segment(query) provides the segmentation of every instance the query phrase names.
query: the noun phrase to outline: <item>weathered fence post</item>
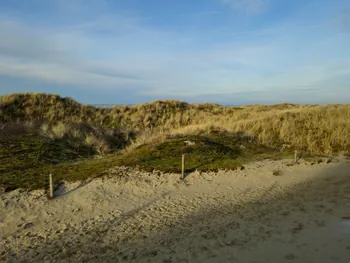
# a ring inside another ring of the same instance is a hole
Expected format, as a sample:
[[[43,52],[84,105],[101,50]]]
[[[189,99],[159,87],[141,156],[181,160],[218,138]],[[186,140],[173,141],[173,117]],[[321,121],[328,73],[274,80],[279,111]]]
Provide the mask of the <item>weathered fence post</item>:
[[[299,151],[295,150],[295,163],[298,163],[298,152]]]
[[[186,178],[185,177],[185,154],[182,154],[182,179]]]
[[[53,182],[52,175],[50,172],[49,176],[50,190],[50,198],[53,198]]]

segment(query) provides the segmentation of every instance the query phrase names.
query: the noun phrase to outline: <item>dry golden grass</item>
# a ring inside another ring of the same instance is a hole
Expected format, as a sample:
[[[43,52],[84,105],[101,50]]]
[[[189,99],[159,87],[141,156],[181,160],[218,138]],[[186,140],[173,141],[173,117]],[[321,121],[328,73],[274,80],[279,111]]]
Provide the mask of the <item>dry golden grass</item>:
[[[257,108],[249,107],[237,112],[231,116],[224,115],[206,116],[199,114],[192,120],[192,124],[184,126],[174,125],[169,125],[163,126],[161,130],[153,131],[151,136],[145,136],[149,142],[161,140],[170,136],[176,136],[200,133],[207,133],[214,129],[217,129],[228,132],[238,132],[257,139],[259,143],[272,147],[284,149],[296,149],[319,154],[345,154],[350,152],[350,105],[329,105],[325,106],[298,106],[289,110],[266,106]],[[180,127],[175,129],[171,127]]]
[[[239,132],[256,139],[259,143],[267,146],[284,149],[294,149],[324,154],[345,154],[350,152],[350,105],[298,105],[285,103],[271,106],[261,105],[250,105],[239,107],[226,107],[215,104],[192,104],[176,101],[159,101],[131,106],[117,106],[109,108],[98,108],[87,105],[82,105],[69,98],[64,98],[54,95],[28,93],[26,94],[13,94],[0,97],[0,121],[4,122],[25,121],[39,121],[54,125],[50,129],[53,137],[58,138],[68,132],[61,123],[72,125],[79,122],[89,123],[94,126],[98,126],[130,129],[137,133],[138,137],[129,138],[132,132],[123,133],[124,139],[132,142],[127,151],[149,142],[161,142],[167,137],[209,132],[214,129],[230,132]],[[78,133],[72,128],[68,128],[71,134]],[[99,138],[99,134],[94,134]]]
[[[91,153],[91,154],[96,153],[103,156],[112,150],[115,151],[124,148],[134,136],[131,131],[112,128],[108,129],[103,127],[97,127],[84,123],[80,123],[72,124],[60,122],[54,124],[34,122],[24,122],[16,121],[18,122],[0,123],[0,139],[11,142],[15,138],[26,136],[31,136],[33,139],[42,138],[55,144],[68,144],[78,151],[83,148],[89,148]]]
[[[28,93],[0,96],[0,182],[0,186],[10,189],[21,187],[32,189],[43,187],[47,184],[47,174],[53,172],[63,180],[81,180],[104,173],[106,169],[118,165],[134,165],[152,170],[175,171],[180,167],[179,157],[184,150],[183,140],[189,140],[197,142],[189,150],[187,164],[189,169],[215,170],[220,169],[234,169],[245,162],[263,158],[292,157],[294,149],[315,154],[339,154],[350,155],[350,105],[305,105],[281,104],[268,106],[264,105],[250,105],[239,107],[226,107],[215,104],[192,104],[176,101],[159,101],[131,106],[118,106],[107,108],[99,108],[80,104],[69,98],[62,98],[56,95]],[[96,154],[107,157],[97,160],[89,159]]]

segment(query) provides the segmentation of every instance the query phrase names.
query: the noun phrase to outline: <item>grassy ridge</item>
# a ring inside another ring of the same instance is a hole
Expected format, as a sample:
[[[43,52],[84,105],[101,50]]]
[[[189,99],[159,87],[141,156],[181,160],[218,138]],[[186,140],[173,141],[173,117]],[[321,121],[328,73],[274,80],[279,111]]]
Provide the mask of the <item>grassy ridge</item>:
[[[114,127],[125,127],[132,128],[136,130],[142,130],[161,127],[165,129],[182,127],[187,125],[212,122],[225,117],[240,119],[259,113],[275,110],[282,110],[300,107],[306,108],[315,107],[311,105],[305,106],[290,104],[283,104],[268,106],[261,105],[240,107],[227,107],[216,104],[189,104],[185,102],[175,101],[158,101],[130,106],[115,106],[107,108],[97,108],[93,106],[80,104],[69,98],[63,98],[57,95],[38,93],[20,93],[0,96],[0,122],[19,121],[31,121],[40,120],[48,123],[65,122],[71,123],[82,122],[88,123],[99,126]]]
[[[47,174],[53,172],[58,180],[80,180],[103,174],[107,169],[116,165],[134,166],[150,171],[154,169],[171,172],[179,172],[182,152],[186,152],[186,167],[188,171],[196,169],[201,170],[234,169],[241,166],[245,162],[263,158],[279,158],[291,154],[294,149],[305,151],[314,154],[350,154],[350,105],[305,105],[281,104],[268,106],[262,105],[254,105],[239,107],[226,107],[215,104],[192,104],[176,101],[160,101],[132,106],[117,106],[109,108],[99,108],[80,104],[74,100],[53,95],[28,93],[0,96],[0,184],[9,190],[21,187],[32,189],[45,187],[47,183]],[[186,139],[195,143],[189,147],[183,147]],[[94,159],[96,155],[103,158]]]
[[[209,134],[192,135],[179,138],[169,138],[162,143],[142,145],[131,152],[110,154],[98,159],[87,159],[87,156],[79,155],[66,143],[62,141],[49,142],[40,138],[26,137],[16,137],[17,141],[12,140],[12,145],[17,150],[11,149],[12,155],[7,155],[8,151],[0,151],[0,156],[9,156],[2,160],[4,165],[0,168],[0,183],[7,191],[18,188],[35,189],[47,187],[49,173],[54,173],[55,182],[83,180],[105,174],[108,169],[119,165],[136,167],[146,171],[180,172],[182,152],[186,154],[186,172],[197,171],[216,171],[220,169],[237,169],[247,162],[267,158],[274,158],[291,157],[291,153],[283,153],[267,147],[250,142],[246,138],[231,134],[213,132]],[[185,146],[183,141],[191,141],[195,145]]]
[[[203,113],[207,115],[219,114],[223,112],[231,113],[235,110],[230,110],[219,105],[210,104],[200,105],[191,105],[185,102],[173,101],[159,101],[132,106],[116,106],[109,108],[98,108],[88,105],[82,105],[69,98],[62,98],[56,95],[37,93],[27,93],[25,94],[13,94],[0,97],[0,121],[4,122],[15,121],[33,121],[38,120],[51,123],[58,122],[85,122],[100,126],[113,127],[127,127],[139,130],[156,127],[181,126],[190,124],[194,117]]]
[[[40,137],[27,134],[28,135],[17,136],[9,138],[4,138],[0,139],[0,155],[1,159],[0,174],[0,185],[6,186],[7,190],[16,188],[25,185],[26,188],[31,188],[30,185],[34,185],[41,184],[40,180],[41,178],[40,169],[45,166],[58,164],[63,162],[67,162],[77,160],[86,156],[86,152],[82,150],[79,152],[63,140],[53,142]]]
[[[156,133],[161,137],[170,133],[175,129],[181,129],[191,126],[190,130],[201,129],[205,127],[216,127],[231,132],[243,132],[258,139],[260,143],[272,147],[293,147],[320,154],[340,154],[348,152],[350,148],[350,105],[328,105],[324,106],[308,105],[281,104],[268,106],[260,105],[237,107],[226,107],[215,104],[192,104],[176,101],[159,101],[132,106],[117,106],[109,108],[97,108],[87,105],[82,105],[69,98],[64,98],[54,95],[30,93],[26,94],[13,94],[0,97],[0,122],[21,121],[32,121],[39,120],[48,123],[64,122],[69,123],[85,122],[95,126],[114,127],[122,127],[131,129],[135,132],[143,132],[152,129],[152,134]]]
[[[108,168],[105,164],[105,159],[94,160],[95,155],[102,158],[108,155],[113,155],[127,145],[132,137],[128,130],[114,129],[108,129],[104,127],[96,127],[85,123],[75,124],[59,123],[52,125],[45,123],[35,122],[37,123],[7,123],[2,125],[0,132],[0,188],[4,187],[7,191],[20,187],[31,189],[44,188],[47,184],[47,175],[54,172],[56,180],[82,180],[96,175],[99,171]],[[84,167],[90,166],[94,169]]]
[[[124,155],[118,163],[128,166],[135,166],[147,171],[151,171],[154,169],[169,172],[181,172],[181,161],[180,156],[185,152],[186,158],[186,171],[192,171],[196,170],[201,171],[216,171],[220,169],[235,169],[242,166],[245,162],[267,158],[276,158],[289,155],[287,152],[283,154],[279,151],[262,145],[258,145],[237,134],[225,133],[214,131],[209,134],[190,135],[176,138],[170,138],[158,144],[150,144],[142,145],[133,151]],[[186,140],[193,145],[185,145]]]

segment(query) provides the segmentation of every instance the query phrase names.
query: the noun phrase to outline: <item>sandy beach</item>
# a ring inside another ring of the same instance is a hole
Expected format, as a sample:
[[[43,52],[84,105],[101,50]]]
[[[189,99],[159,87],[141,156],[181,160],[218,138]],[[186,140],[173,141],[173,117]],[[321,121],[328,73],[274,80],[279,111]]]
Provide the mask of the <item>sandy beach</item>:
[[[19,190],[0,194],[0,262],[240,262],[244,263],[287,262],[324,263],[337,262],[350,263],[350,161],[339,157],[330,162],[310,163],[303,161],[296,165],[290,165],[290,160],[275,161],[267,160],[245,165],[242,171],[220,171],[216,173],[190,173],[184,181],[179,174],[145,173],[127,168],[113,168],[108,176],[86,182],[68,183],[57,189],[54,200],[48,200],[44,190],[30,192]]]

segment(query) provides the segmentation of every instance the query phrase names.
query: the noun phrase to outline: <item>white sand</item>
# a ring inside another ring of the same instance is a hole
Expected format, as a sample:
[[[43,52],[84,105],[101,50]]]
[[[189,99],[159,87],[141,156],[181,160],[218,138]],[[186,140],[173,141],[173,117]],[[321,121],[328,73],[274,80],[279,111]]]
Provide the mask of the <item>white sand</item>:
[[[267,161],[246,165],[246,169],[242,171],[199,174],[191,173],[184,182],[180,180],[180,176],[172,174],[149,174],[120,169],[115,169],[110,178],[96,179],[76,189],[79,183],[69,185],[59,191],[60,196],[53,200],[48,200],[42,191],[27,192],[18,190],[0,194],[0,262],[7,262],[251,262],[300,262],[311,263],[350,262],[350,162],[342,159],[337,162],[316,164],[312,166],[306,162],[290,167],[286,165],[290,161]],[[277,169],[282,173],[279,177],[271,174]]]

